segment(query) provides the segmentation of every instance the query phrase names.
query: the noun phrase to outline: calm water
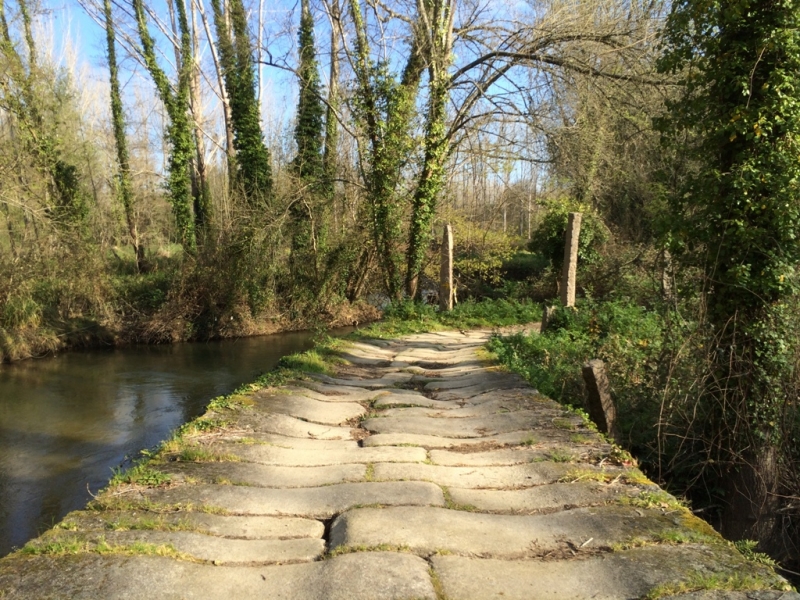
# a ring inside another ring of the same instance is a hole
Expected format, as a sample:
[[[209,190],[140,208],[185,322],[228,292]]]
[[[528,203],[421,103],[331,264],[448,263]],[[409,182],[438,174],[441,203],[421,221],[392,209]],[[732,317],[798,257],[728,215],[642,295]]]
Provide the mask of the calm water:
[[[111,469],[138,455],[138,450],[155,446],[174,428],[199,414],[212,397],[226,393],[275,366],[281,356],[311,347],[311,333],[291,333],[229,341],[127,348],[104,351],[67,353],[56,357],[26,361],[12,365],[0,365],[0,556],[7,554],[88,501],[91,493],[103,487],[111,475]]]

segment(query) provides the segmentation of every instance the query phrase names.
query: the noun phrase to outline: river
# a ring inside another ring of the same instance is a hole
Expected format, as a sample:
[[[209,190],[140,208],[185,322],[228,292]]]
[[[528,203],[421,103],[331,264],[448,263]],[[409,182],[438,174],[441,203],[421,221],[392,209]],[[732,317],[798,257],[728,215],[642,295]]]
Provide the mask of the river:
[[[0,366],[0,557],[59,521],[66,513],[82,507],[110,479],[112,469],[136,457],[141,449],[155,446],[175,428],[198,415],[212,397],[229,393],[239,385],[274,367],[281,356],[310,348],[313,334],[304,332],[201,343],[135,347],[72,353]]]

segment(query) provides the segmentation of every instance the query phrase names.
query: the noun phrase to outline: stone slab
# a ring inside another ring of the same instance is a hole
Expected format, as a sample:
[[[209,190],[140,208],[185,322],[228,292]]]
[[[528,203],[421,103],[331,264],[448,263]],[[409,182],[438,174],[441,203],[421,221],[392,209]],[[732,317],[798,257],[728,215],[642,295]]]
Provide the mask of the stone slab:
[[[305,421],[326,425],[339,425],[349,420],[361,417],[367,411],[362,405],[352,402],[343,402],[335,403],[319,401],[305,396],[295,395],[256,393],[252,396],[258,408],[271,413],[279,413],[299,418]]]
[[[97,530],[101,531],[135,529],[156,529],[183,528],[221,537],[245,539],[277,539],[322,538],[324,531],[324,524],[319,520],[292,517],[238,516],[227,516],[196,512],[170,512],[156,515],[141,511],[82,511],[70,513],[65,520],[78,524],[79,528],[86,531]]]
[[[358,442],[352,439],[344,440],[325,440],[310,438],[291,437],[268,433],[245,431],[233,433],[227,433],[219,437],[220,442],[227,442],[239,445],[265,445],[278,448],[304,450],[319,452],[338,451],[359,448]]]
[[[302,381],[302,386],[319,393],[341,400],[359,403],[368,402],[376,396],[376,391],[354,386],[329,384],[315,381]]]
[[[373,405],[377,409],[398,406],[416,406],[446,410],[458,408],[458,404],[451,402],[443,402],[431,399],[419,393],[405,390],[383,392],[375,401]]]
[[[178,462],[166,464],[161,470],[182,478],[190,477],[206,483],[214,483],[279,488],[317,487],[331,484],[363,480],[367,466],[361,464],[335,464],[324,466],[279,466],[259,464],[257,459],[253,463],[233,462],[188,463]],[[309,451],[288,451],[281,449],[273,449],[285,452],[305,452],[313,457],[319,454]],[[240,454],[244,460],[251,460],[247,455],[252,452],[244,452]],[[252,445],[239,448],[248,451],[256,450]]]
[[[408,505],[421,506],[441,506],[445,504],[441,488],[431,483],[406,481],[408,482],[368,482],[339,484],[316,488],[279,489],[241,486],[197,485],[154,491],[149,497],[156,503],[172,504],[176,503],[212,506],[240,515],[262,515],[273,516],[282,515],[327,518],[356,506],[376,504],[392,506]]]
[[[363,552],[345,555],[322,561],[292,565],[249,567],[233,567],[204,565],[158,557],[144,557],[88,556],[79,561],[72,557],[39,557],[10,566],[0,572],[0,588],[8,592],[9,598],[28,600],[52,600],[66,598],[78,600],[228,600],[232,598],[254,600],[435,600],[436,596],[430,579],[428,562],[409,554]]]
[[[252,411],[240,415],[238,425],[245,426],[257,432],[268,433],[291,437],[327,440],[352,440],[353,436],[350,428],[308,422],[298,418],[276,413],[266,414]]]
[[[491,386],[491,389],[507,389],[508,384],[513,384],[513,387],[525,387],[524,381],[518,375],[494,370],[489,370],[477,373],[469,373],[456,376],[445,377],[428,382],[424,387],[425,391],[435,391],[454,390],[481,385]]]
[[[556,483],[515,490],[482,490],[451,487],[449,493],[452,501],[458,505],[470,506],[483,511],[517,513],[530,513],[613,502],[627,496],[638,495],[639,490],[633,487],[592,482],[577,482],[573,483]]]
[[[444,401],[447,408],[414,406],[410,407],[388,408],[380,413],[381,418],[403,418],[417,417],[462,419],[469,418],[478,418],[482,419],[496,415],[518,415],[524,412],[537,414],[537,423],[548,424],[554,419],[563,418],[569,418],[570,414],[565,412],[563,408],[558,408],[545,405],[540,405],[527,401],[490,400],[474,406],[456,401]],[[526,417],[531,417],[529,413]]]
[[[374,433],[408,433],[458,438],[472,438],[492,436],[497,434],[534,429],[552,425],[552,419],[543,419],[542,414],[537,411],[518,411],[514,413],[497,414],[481,417],[466,417],[458,419],[449,419],[418,416],[377,417],[364,420],[361,426]],[[564,417],[561,422],[577,429],[581,423],[580,419]]]
[[[449,466],[501,466],[522,464],[551,459],[556,456],[560,460],[578,459],[587,448],[568,444],[544,445],[540,447],[530,446],[518,446],[480,452],[458,452],[436,449],[430,451],[430,461],[436,465]],[[611,446],[607,444],[597,448],[595,452],[611,451]]]
[[[306,467],[328,465],[344,465],[353,463],[392,462],[421,462],[426,460],[427,456],[425,450],[421,448],[405,447],[371,447],[363,448],[359,447],[344,449],[332,449],[321,451],[310,449],[291,449],[262,445],[248,445],[236,444],[237,455],[248,461],[273,465],[296,466]]]
[[[131,546],[138,542],[158,546],[167,546],[196,559],[220,565],[241,564],[264,564],[310,562],[320,557],[325,551],[325,541],[320,538],[303,538],[282,540],[276,539],[257,540],[247,539],[231,539],[184,531],[123,531],[119,532],[109,531],[90,541],[96,542],[103,541],[112,546]],[[66,533],[58,536],[64,538],[72,537]]]
[[[431,481],[441,486],[478,489],[495,489],[531,487],[555,482],[575,469],[576,466],[562,463],[542,462],[523,465],[488,467],[454,467],[424,464],[395,464],[383,463],[374,465],[374,479],[384,481]],[[582,468],[591,469],[590,465],[581,465]]]
[[[339,378],[332,377],[325,375],[315,374],[311,375],[314,379],[326,385],[343,386],[361,388],[369,390],[375,390],[383,388],[390,388],[398,384],[404,383],[410,380],[412,375],[406,372],[397,371],[393,372],[385,373],[382,377],[373,379]]]
[[[542,599],[567,600],[623,600],[642,597],[661,584],[678,582],[695,575],[732,574],[745,567],[743,560],[726,553],[727,561],[721,560],[723,552],[719,549],[699,548],[685,545],[648,547],[607,554],[582,560],[538,561],[511,561],[450,556],[434,556],[431,560],[446,597],[450,600],[521,600]]]
[[[478,557],[514,559],[546,556],[556,550],[577,554],[610,549],[612,545],[633,539],[645,541],[653,540],[656,533],[667,531],[689,531],[658,511],[619,506],[605,506],[593,508],[583,508],[551,514],[527,516],[486,514],[429,507],[398,507],[378,509],[358,509],[346,512],[334,521],[330,535],[331,548],[342,546],[378,546],[383,544],[409,547],[412,552],[426,556],[439,552]]]
[[[442,390],[434,393],[435,398],[441,400],[449,400],[466,399],[496,390],[509,389],[516,389],[520,388],[520,382],[519,378],[510,378],[501,381],[481,383],[477,383],[473,385],[450,390]]]
[[[501,446],[509,444],[522,444],[534,439],[534,433],[527,431],[522,431],[478,438],[457,438],[416,434],[398,433],[376,434],[365,438],[362,443],[366,447],[400,445],[409,445],[430,448],[466,448],[480,446],[489,446],[494,445]],[[540,435],[537,431],[535,439],[539,439]]]

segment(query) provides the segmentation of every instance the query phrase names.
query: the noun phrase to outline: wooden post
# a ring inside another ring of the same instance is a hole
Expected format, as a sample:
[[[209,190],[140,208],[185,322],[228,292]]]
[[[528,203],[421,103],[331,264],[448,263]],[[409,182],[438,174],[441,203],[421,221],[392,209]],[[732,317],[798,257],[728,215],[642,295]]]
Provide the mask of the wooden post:
[[[449,222],[444,229],[441,254],[440,283],[439,296],[439,305],[441,311],[449,311],[453,309],[454,299],[453,274],[453,243],[452,228]]]
[[[575,305],[576,279],[578,255],[578,244],[580,232],[582,215],[581,213],[569,213],[565,244],[564,259],[561,287],[561,300],[563,305],[567,307],[571,307]]]
[[[607,434],[616,440],[616,410],[611,397],[610,388],[603,361],[595,359],[585,364],[582,369],[582,373],[587,389],[589,398],[588,403],[589,415],[600,431]]]

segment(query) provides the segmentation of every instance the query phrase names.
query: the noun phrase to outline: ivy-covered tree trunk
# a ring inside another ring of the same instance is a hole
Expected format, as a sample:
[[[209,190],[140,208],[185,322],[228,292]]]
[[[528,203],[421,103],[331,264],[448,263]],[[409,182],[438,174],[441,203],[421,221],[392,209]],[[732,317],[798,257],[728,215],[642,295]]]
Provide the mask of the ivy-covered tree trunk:
[[[116,39],[111,4],[111,0],[104,0],[104,10],[110,85],[110,96],[112,123],[116,148],[118,165],[118,193],[124,210],[128,232],[135,256],[137,271],[141,272],[144,268],[145,252],[138,233],[135,210],[135,200],[131,179],[130,162],[118,73],[115,44]]]
[[[411,143],[410,128],[416,109],[416,100],[424,65],[415,37],[412,42],[400,83],[391,76],[385,63],[374,64],[371,59],[368,38],[359,0],[349,0],[350,13],[355,27],[355,55],[353,63],[357,81],[356,102],[357,114],[367,138],[367,162],[364,166],[364,177],[373,238],[387,293],[394,301],[402,296],[402,252],[401,248],[402,224],[402,210],[397,193],[404,165],[412,148]]]
[[[333,205],[334,201],[334,194],[338,160],[337,154],[339,134],[338,124],[339,94],[339,38],[341,29],[339,0],[335,0],[331,3],[330,10],[331,29],[329,83],[325,122],[325,137],[323,159],[323,192],[331,210],[336,210]]]
[[[255,75],[251,43],[247,23],[247,14],[241,0],[229,0],[227,15],[223,10],[221,0],[212,0],[218,50],[231,112],[231,124],[233,131],[233,145],[236,151],[234,181],[240,186],[250,206],[257,207],[267,204],[272,194],[272,177],[270,153],[264,142],[255,87]],[[230,33],[225,19],[230,21],[233,37]]]
[[[180,0],[176,2],[180,37],[180,60],[178,66],[177,80],[174,92],[168,77],[158,64],[153,40],[148,29],[146,16],[142,0],[133,0],[133,4],[145,63],[170,119],[165,136],[171,147],[168,162],[167,188],[177,226],[180,242],[186,251],[193,252],[196,248],[195,225],[193,215],[193,202],[190,172],[194,150],[189,107],[190,82],[192,66],[192,48],[187,15],[184,3]]]
[[[409,297],[413,298],[417,295],[419,277],[425,255],[431,240],[431,226],[436,211],[437,201],[446,183],[445,166],[449,153],[446,122],[446,106],[449,98],[450,78],[448,70],[452,61],[452,32],[454,12],[450,0],[434,0],[426,3],[420,3],[420,9],[426,12],[423,22],[431,24],[431,29],[423,32],[427,39],[424,47],[428,49],[429,94],[424,143],[425,149],[424,160],[413,199],[407,252],[406,291]]]
[[[800,260],[800,109],[797,91],[800,87],[800,3],[796,0],[745,0],[717,2],[682,0],[674,4],[667,25],[662,70],[678,74],[686,90],[682,98],[671,105],[671,118],[661,130],[701,167],[673,197],[673,254],[700,268],[705,275],[703,297],[706,306],[715,385],[706,389],[703,399],[711,413],[708,445],[726,492],[722,521],[725,535],[757,539],[767,548],[776,529],[772,520],[779,496],[777,449],[788,440],[781,439],[781,420],[797,391],[792,385],[798,347],[785,324],[796,318],[788,309],[800,290],[796,268]],[[687,138],[699,140],[683,147]]]
[[[301,0],[301,19],[299,31],[299,97],[294,139],[297,147],[297,153],[291,165],[291,170],[301,183],[300,188],[290,207],[292,234],[291,267],[293,276],[298,287],[317,294],[321,277],[319,260],[324,253],[326,214],[322,183],[324,175],[322,158],[324,114],[313,33],[314,25],[308,0]]]

